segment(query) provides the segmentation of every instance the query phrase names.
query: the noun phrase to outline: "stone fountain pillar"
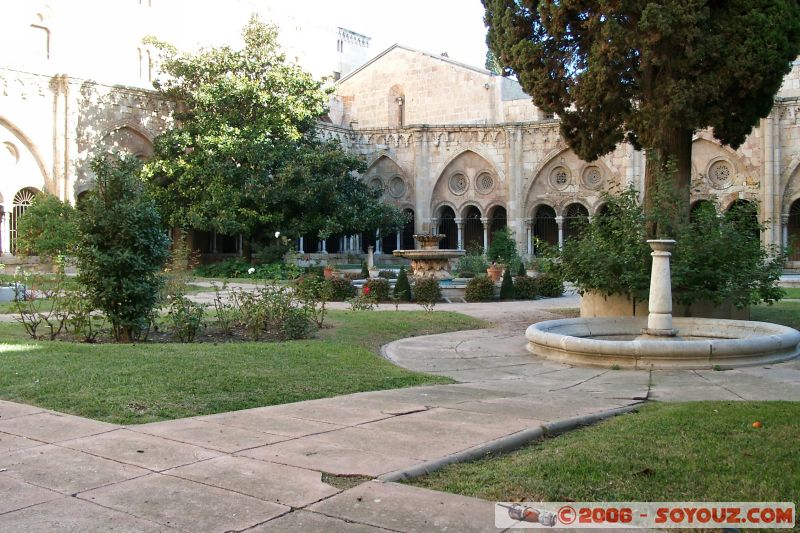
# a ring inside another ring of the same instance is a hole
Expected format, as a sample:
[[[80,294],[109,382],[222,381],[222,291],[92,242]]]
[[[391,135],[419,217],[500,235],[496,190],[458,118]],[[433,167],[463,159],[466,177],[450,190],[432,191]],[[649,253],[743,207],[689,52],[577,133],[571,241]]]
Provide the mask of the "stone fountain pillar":
[[[647,335],[665,337],[674,337],[678,332],[673,328],[670,261],[671,252],[675,244],[674,240],[659,239],[647,241],[652,250],[652,266],[648,308],[649,312],[647,328],[642,332]]]

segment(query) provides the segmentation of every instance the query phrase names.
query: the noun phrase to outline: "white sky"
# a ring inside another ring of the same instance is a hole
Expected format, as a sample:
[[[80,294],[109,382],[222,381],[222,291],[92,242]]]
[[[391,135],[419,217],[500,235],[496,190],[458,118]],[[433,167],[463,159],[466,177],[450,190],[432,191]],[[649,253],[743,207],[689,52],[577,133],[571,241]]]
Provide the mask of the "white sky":
[[[480,0],[300,0],[262,0],[280,10],[288,11],[330,26],[339,26],[371,37],[370,49],[372,55],[376,55],[393,44],[397,43],[431,53],[448,52],[449,58],[483,68],[487,49],[485,43],[486,31],[483,21],[484,10]]]

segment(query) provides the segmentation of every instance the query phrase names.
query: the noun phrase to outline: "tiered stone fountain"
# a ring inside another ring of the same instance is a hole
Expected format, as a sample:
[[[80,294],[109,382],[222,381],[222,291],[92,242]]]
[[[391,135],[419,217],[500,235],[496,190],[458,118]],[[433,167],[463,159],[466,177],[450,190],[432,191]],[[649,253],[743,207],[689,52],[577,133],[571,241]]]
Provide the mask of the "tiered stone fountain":
[[[730,368],[775,363],[800,356],[800,331],[776,324],[748,321],[696,318],[672,318],[671,278],[669,260],[675,241],[655,240],[648,242],[653,250],[653,261],[650,287],[648,317],[588,318],[567,319],[541,322],[527,327],[528,349],[536,355],[568,364],[633,369],[693,369]]]
[[[458,250],[439,249],[439,242],[446,236],[442,234],[414,234],[414,238],[420,245],[420,249],[408,250],[394,250],[393,255],[406,258],[411,260],[412,275],[417,278],[434,278],[440,280],[447,280],[452,279],[449,264],[450,259],[463,256],[466,252]]]

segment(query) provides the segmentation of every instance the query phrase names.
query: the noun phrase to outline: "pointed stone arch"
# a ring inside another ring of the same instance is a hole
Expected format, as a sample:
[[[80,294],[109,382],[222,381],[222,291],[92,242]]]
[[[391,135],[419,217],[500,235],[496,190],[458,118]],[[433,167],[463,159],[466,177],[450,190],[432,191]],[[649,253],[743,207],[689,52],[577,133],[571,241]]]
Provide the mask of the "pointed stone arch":
[[[150,159],[153,154],[153,136],[138,125],[126,122],[126,123],[119,124],[109,130],[101,139],[101,145],[110,150],[117,150],[128,153],[144,161]]]
[[[407,173],[397,161],[386,152],[382,152],[376,155],[369,164],[368,168],[363,177],[367,184],[373,184],[380,181],[381,187],[384,192],[383,199],[396,205],[407,204],[414,204],[414,183],[409,178]]]
[[[488,205],[495,203],[506,203],[502,177],[491,160],[475,150],[467,149],[462,151],[445,161],[438,171],[430,201],[431,208],[448,201],[455,207],[455,213],[460,213],[466,204],[475,204],[483,213]]]
[[[16,159],[19,164],[24,164],[26,153],[30,157],[30,161],[38,170],[41,178],[41,182],[30,184],[40,189],[48,189],[52,181],[51,175],[48,171],[41,153],[35,143],[19,128],[15,124],[0,115],[0,141],[10,142],[16,152]],[[2,139],[4,130],[8,131],[7,135],[10,139]],[[16,189],[23,188],[26,184],[11,184],[15,187],[19,185]],[[8,193],[3,195],[8,198]],[[29,179],[34,177],[29,175]]]

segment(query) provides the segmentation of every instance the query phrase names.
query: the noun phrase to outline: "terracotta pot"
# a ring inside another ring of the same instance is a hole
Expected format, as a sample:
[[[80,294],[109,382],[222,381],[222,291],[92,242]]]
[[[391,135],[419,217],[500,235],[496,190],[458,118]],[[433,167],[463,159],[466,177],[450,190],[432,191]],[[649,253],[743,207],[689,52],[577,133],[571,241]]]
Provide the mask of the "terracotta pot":
[[[501,279],[504,269],[501,265],[492,265],[487,269],[487,273],[492,281],[496,284]]]

